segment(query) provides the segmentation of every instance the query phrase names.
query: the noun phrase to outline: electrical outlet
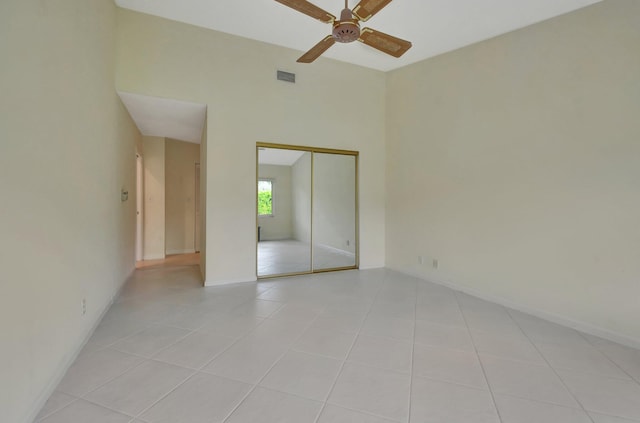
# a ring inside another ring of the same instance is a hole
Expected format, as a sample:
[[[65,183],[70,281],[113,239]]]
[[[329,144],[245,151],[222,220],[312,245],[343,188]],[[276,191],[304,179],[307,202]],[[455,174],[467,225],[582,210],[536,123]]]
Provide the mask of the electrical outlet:
[[[418,256],[418,262],[419,264],[423,264],[424,262],[424,257],[422,256]]]
[[[83,298],[81,302],[81,312],[83,316],[86,315],[86,299]]]
[[[432,262],[432,266],[434,269],[438,269],[439,265],[439,261],[437,259],[433,259]]]

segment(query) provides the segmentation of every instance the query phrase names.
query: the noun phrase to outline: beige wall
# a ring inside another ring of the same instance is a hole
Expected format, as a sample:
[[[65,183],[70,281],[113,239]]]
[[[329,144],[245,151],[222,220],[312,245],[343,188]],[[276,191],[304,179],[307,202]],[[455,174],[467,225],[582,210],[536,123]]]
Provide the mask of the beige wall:
[[[179,254],[195,252],[195,208],[196,204],[195,179],[195,164],[199,162],[200,145],[171,139],[166,139],[165,148],[165,235],[166,239],[165,248],[166,254]]]
[[[640,344],[640,224],[639,166],[640,150],[640,89],[640,1],[618,0],[603,3],[396,71],[388,74],[387,131],[387,264],[391,267],[443,282],[574,325]],[[430,265],[433,258],[440,260],[436,271]],[[425,265],[418,265],[418,255],[426,256]]]
[[[258,224],[261,228],[261,240],[280,240],[292,238],[292,203],[291,166],[267,165],[259,165],[258,173],[260,178],[272,179],[273,183],[272,187],[273,191],[272,196],[273,216],[258,216]]]
[[[0,422],[30,423],[51,392],[113,297],[134,268],[135,209],[135,145],[139,134],[117,96],[114,87],[116,9],[112,1],[61,0],[56,2],[4,0],[0,3],[0,149],[0,232],[3,240],[0,247]],[[129,200],[121,203],[120,192],[122,188],[130,192]],[[81,300],[86,299],[87,313],[81,314]]]
[[[144,260],[150,260],[161,259],[165,257],[165,251],[166,239],[165,230],[166,214],[165,210],[166,192],[165,159],[166,161],[165,138],[143,136],[144,164],[144,233],[143,256]]]
[[[119,32],[117,89],[148,95],[192,101],[208,105],[207,170],[207,242],[207,285],[255,279],[255,171],[255,143],[259,141],[309,145],[361,151],[361,246],[361,267],[383,267],[385,242],[384,234],[385,214],[384,179],[385,77],[383,73],[322,58],[312,66],[295,63],[300,52],[120,9],[119,14]],[[351,113],[344,113],[340,107],[330,107],[345,93],[354,93],[358,99],[358,107]],[[290,84],[275,80],[277,68],[297,72],[297,84]]]

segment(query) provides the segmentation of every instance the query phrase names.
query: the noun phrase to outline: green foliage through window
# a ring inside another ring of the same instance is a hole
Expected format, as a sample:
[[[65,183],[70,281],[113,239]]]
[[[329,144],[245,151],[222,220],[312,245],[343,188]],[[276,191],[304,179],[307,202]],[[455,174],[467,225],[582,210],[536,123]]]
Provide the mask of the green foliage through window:
[[[258,215],[273,215],[272,192],[272,181],[268,180],[260,180],[258,183]]]

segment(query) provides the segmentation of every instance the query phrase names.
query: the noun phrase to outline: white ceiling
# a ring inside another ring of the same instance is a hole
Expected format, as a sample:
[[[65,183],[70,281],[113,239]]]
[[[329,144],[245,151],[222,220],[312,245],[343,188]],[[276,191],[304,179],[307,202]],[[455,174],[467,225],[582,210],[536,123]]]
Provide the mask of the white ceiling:
[[[258,148],[258,163],[263,164],[287,166],[293,165],[304,153],[304,151],[292,150],[279,149],[267,148]]]
[[[142,95],[124,92],[118,92],[130,115],[143,135],[170,138],[200,144],[206,116],[206,105],[188,102]]]
[[[394,69],[563,14],[600,1],[596,0],[396,0],[363,25],[411,41],[414,45],[401,59],[395,59],[357,42],[349,44],[335,44],[323,56],[383,71]],[[299,50],[302,54],[330,33],[331,27],[272,0],[115,0],[119,6],[137,11]],[[336,16],[344,6],[343,0],[311,0],[315,4]],[[357,4],[357,0],[351,0],[348,5],[352,8]]]

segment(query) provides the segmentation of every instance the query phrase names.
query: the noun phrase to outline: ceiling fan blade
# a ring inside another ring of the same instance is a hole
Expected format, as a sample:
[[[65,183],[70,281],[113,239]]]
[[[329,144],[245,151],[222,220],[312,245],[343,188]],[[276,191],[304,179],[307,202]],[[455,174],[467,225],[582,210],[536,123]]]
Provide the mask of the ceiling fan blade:
[[[397,58],[401,56],[412,47],[412,43],[369,28],[363,28],[360,35],[359,41],[365,44],[381,51]]]
[[[317,44],[297,60],[298,63],[310,63],[314,61],[321,55],[329,48],[335,44],[335,40],[333,36],[329,35]]]
[[[359,4],[353,9],[352,13],[361,21],[365,22],[389,4],[393,0],[361,0]]]
[[[336,19],[336,17],[317,6],[305,0],[275,0],[282,4],[307,15],[311,17],[319,20],[325,23],[333,23]]]

